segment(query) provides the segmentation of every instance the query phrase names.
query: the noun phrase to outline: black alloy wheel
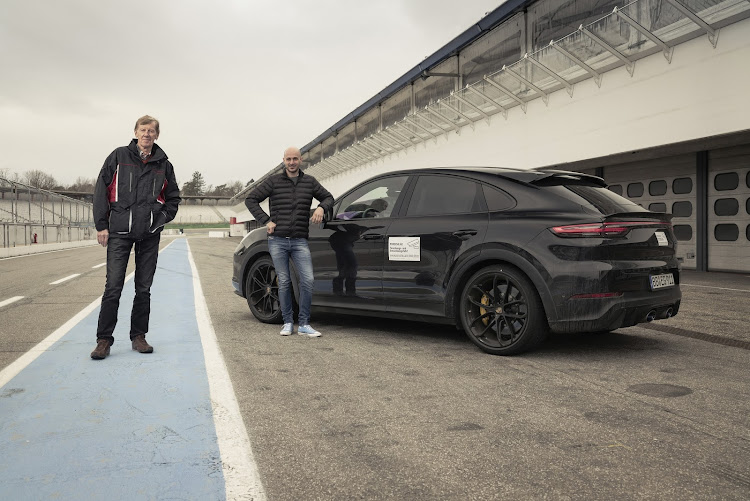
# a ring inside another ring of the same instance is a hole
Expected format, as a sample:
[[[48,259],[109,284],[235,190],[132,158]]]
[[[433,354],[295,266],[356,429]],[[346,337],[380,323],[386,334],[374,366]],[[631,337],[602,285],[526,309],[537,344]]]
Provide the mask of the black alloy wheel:
[[[505,265],[493,265],[478,271],[470,278],[465,287],[461,299],[461,318],[463,327],[470,340],[485,352],[498,355],[511,355],[532,349],[544,340],[549,329],[541,302],[535,289],[527,278],[516,268]]]
[[[247,276],[246,287],[246,299],[253,315],[260,321],[266,323],[281,323],[282,319],[282,313],[279,299],[278,282],[276,271],[270,256],[262,256],[252,264]]]

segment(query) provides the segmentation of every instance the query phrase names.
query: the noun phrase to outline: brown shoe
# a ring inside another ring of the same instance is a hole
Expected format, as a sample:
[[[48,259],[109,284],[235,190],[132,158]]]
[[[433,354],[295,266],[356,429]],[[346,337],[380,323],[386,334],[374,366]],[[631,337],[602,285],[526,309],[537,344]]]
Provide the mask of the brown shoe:
[[[109,356],[110,352],[110,344],[109,340],[105,339],[98,339],[96,348],[91,353],[91,358],[95,360],[102,360]]]
[[[145,335],[141,334],[136,336],[132,340],[132,349],[137,351],[141,353],[153,353],[153,347],[148,344],[145,339]]]

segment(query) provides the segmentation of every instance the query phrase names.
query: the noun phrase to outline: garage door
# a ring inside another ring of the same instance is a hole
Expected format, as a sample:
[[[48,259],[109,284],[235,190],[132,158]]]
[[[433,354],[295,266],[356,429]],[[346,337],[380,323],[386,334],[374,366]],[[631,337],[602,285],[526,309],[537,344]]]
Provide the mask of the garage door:
[[[709,151],[708,200],[708,267],[710,271],[750,271],[750,145],[728,148]]]
[[[696,155],[692,153],[682,155],[609,166],[604,168],[604,178],[611,190],[626,197],[651,211],[672,213],[674,230],[678,242],[677,255],[684,269],[696,269],[696,166]]]

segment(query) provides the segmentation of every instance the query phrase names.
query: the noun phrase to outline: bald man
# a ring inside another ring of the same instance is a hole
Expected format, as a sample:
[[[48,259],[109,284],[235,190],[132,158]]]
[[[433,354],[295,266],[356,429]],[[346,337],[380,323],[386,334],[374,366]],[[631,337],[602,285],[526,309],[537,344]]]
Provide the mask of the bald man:
[[[298,334],[317,338],[322,334],[310,326],[310,311],[313,287],[313,267],[307,239],[309,234],[309,223],[317,224],[322,221],[325,210],[332,209],[333,197],[313,176],[304,174],[300,168],[302,162],[300,149],[294,147],[290,147],[285,150],[283,158],[284,167],[281,173],[269,177],[253,190],[246,199],[245,204],[258,223],[266,226],[269,251],[275,267],[278,279],[280,304],[284,324],[280,333],[283,337],[293,334],[293,309],[291,279],[288,259],[292,259],[299,276],[299,303]],[[260,203],[269,198],[270,216],[260,207]],[[310,218],[309,216],[313,198],[320,202]]]

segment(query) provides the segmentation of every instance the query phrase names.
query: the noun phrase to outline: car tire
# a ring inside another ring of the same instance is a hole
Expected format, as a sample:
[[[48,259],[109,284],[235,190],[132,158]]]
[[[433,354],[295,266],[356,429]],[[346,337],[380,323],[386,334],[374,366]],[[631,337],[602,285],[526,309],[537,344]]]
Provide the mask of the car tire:
[[[246,278],[246,297],[248,305],[253,315],[261,322],[278,324],[282,323],[282,313],[279,300],[278,281],[274,265],[270,256],[262,256],[252,264]]]
[[[485,352],[497,355],[511,355],[530,350],[542,343],[550,331],[542,304],[536,289],[521,271],[509,265],[492,265],[477,271],[468,281],[462,292],[460,307],[461,320],[463,328],[470,340]]]

